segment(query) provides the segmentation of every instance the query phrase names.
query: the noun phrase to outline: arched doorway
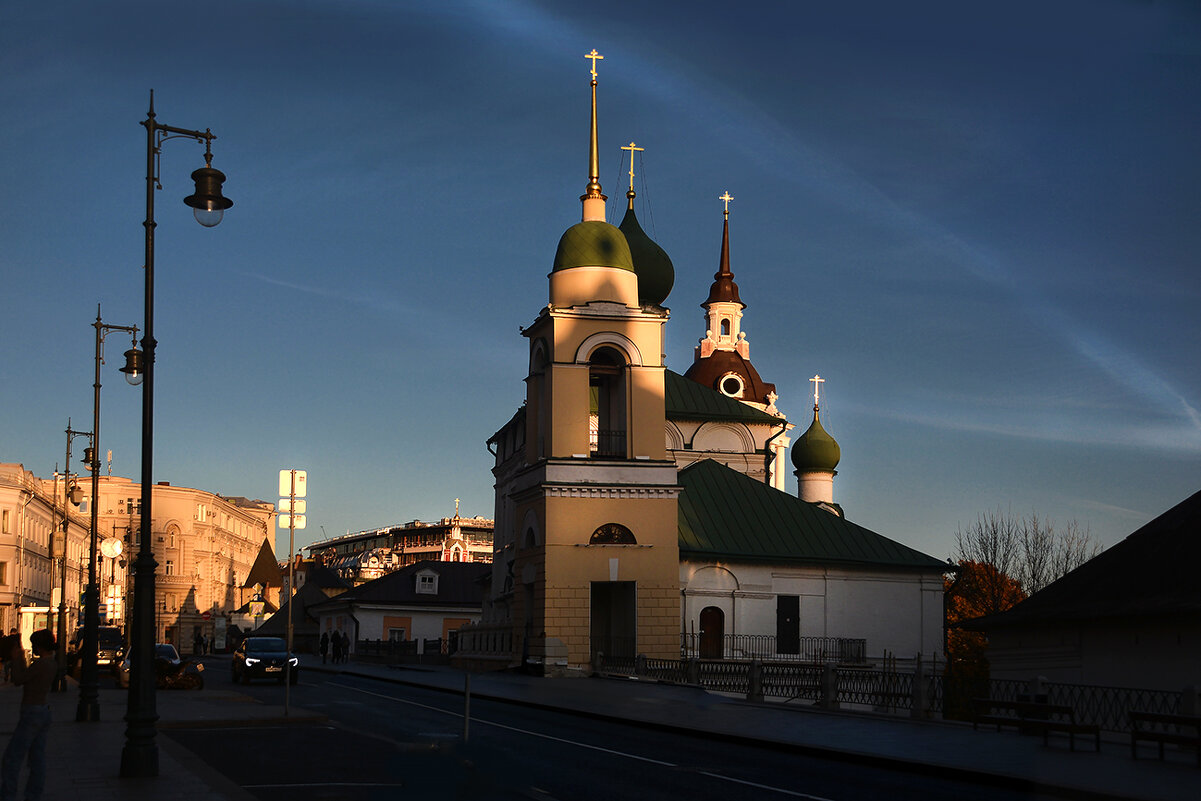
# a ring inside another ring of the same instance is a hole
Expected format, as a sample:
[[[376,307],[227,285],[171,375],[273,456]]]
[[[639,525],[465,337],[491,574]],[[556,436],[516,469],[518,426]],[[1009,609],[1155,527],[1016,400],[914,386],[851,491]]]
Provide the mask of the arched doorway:
[[[700,657],[704,659],[719,659],[723,657],[724,623],[724,613],[719,607],[708,606],[700,611]]]

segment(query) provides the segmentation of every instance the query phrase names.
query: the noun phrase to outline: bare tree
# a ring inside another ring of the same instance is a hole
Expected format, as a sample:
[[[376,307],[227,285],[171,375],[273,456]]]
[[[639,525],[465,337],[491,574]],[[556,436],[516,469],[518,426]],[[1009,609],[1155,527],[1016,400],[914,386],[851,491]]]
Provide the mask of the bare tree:
[[[979,514],[977,521],[965,530],[959,529],[956,533],[956,562],[971,562],[990,566],[995,569],[981,576],[974,590],[980,594],[978,605],[988,614],[1004,611],[1007,607],[1008,584],[1011,577],[1015,578],[1019,557],[1019,532],[1016,522],[1011,515],[1003,514],[999,509]]]
[[[956,561],[969,561],[992,565],[997,573],[1017,580],[1027,595],[1033,594],[1090,559],[1102,550],[1100,545],[1092,541],[1089,531],[1073,519],[1058,530],[1052,520],[1039,517],[1036,512],[1022,519],[998,509],[978,515],[977,522],[956,531]],[[1004,589],[999,582],[996,587],[981,588],[994,597],[983,599],[991,611],[1003,611]]]

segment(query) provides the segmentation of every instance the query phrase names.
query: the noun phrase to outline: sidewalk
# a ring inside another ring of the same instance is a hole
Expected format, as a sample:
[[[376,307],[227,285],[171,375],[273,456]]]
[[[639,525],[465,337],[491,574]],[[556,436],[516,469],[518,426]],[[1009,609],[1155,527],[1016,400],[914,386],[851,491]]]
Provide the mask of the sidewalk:
[[[472,696],[577,712],[591,717],[631,721],[639,725],[758,743],[815,756],[990,783],[1019,790],[1036,790],[1081,798],[1127,798],[1167,801],[1201,797],[1201,772],[1191,754],[1169,753],[1168,761],[1160,763],[1149,746],[1137,762],[1130,757],[1128,740],[1103,741],[1101,754],[1088,750],[1069,751],[1064,737],[1044,747],[1040,738],[1022,736],[1013,732],[973,731],[970,725],[829,712],[779,703],[755,704],[693,688],[622,679],[544,679],[505,673],[471,675]],[[160,776],[149,779],[119,779],[118,772],[124,739],[126,691],[100,690],[100,722],[75,723],[78,687],[72,682],[67,692],[52,694],[53,725],[50,736],[46,801],[116,801],[136,801],[180,797],[202,801],[251,801],[251,796],[165,736],[158,737]],[[261,705],[229,684],[223,657],[207,657],[212,677],[203,691],[161,691],[155,696],[161,731],[180,725],[276,725],[325,719],[293,706],[285,718],[283,706]],[[462,693],[466,674],[447,668],[409,666],[400,668],[365,664],[323,665],[312,657],[302,657],[301,680],[322,672],[327,680],[339,673],[385,679],[396,683]],[[7,744],[20,702],[20,689],[4,685],[0,689],[0,744]]]
[[[80,723],[75,720],[79,694],[78,684],[69,678],[67,692],[49,694],[53,720],[47,748],[47,779],[43,801],[161,801],[182,797],[192,801],[255,801],[254,797],[161,734],[173,726],[278,725],[288,721],[300,723],[327,719],[323,716],[293,707],[285,718],[283,706],[264,705],[237,690],[228,680],[228,656],[204,659],[213,673],[203,690],[161,691],[157,693],[159,775],[153,778],[121,779],[119,773],[126,726],[124,719],[128,696],[126,690],[106,689],[99,690],[100,721]],[[0,688],[0,748],[6,746],[16,721],[22,688],[4,684]],[[23,793],[25,776],[23,771],[21,789]]]

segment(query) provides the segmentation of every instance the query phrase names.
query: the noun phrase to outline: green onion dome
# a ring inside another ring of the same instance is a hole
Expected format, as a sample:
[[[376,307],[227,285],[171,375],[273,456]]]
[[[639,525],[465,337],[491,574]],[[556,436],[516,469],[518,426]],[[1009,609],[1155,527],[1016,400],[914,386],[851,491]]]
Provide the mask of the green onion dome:
[[[793,446],[791,457],[796,472],[833,471],[840,460],[840,448],[836,441],[825,431],[820,422],[817,408],[815,405],[813,422],[806,432],[798,438]]]
[[[591,220],[575,224],[564,233],[559,242],[553,265],[553,272],[576,267],[610,267],[634,271],[630,248],[625,236],[620,229],[605,221]]]
[[[674,284],[674,267],[667,253],[644,232],[637,219],[631,203],[618,229],[625,235],[631,253],[634,270],[638,278],[639,304],[661,306],[669,294]]]

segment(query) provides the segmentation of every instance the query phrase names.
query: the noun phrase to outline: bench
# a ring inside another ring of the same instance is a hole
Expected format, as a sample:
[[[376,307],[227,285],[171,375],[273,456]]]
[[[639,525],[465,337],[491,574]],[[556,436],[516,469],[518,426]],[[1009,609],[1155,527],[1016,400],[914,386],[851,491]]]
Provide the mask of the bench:
[[[1100,751],[1100,726],[1076,722],[1074,708],[1069,706],[1027,701],[1008,701],[980,698],[973,701],[973,729],[977,728],[980,724],[995,725],[999,732],[1003,726],[1012,726],[1024,733],[1042,733],[1045,746],[1051,733],[1068,734],[1071,751],[1075,751],[1075,736],[1079,734],[1093,736],[1096,751]]]
[[[1137,745],[1139,741],[1149,741],[1158,743],[1159,760],[1164,760],[1164,743],[1170,743],[1185,746],[1191,746],[1197,751],[1197,763],[1201,767],[1201,716],[1193,716],[1134,711],[1132,709],[1129,713],[1132,758],[1137,759]],[[1191,729],[1191,733],[1185,730]]]

